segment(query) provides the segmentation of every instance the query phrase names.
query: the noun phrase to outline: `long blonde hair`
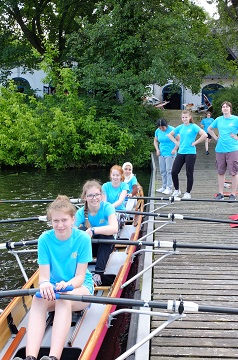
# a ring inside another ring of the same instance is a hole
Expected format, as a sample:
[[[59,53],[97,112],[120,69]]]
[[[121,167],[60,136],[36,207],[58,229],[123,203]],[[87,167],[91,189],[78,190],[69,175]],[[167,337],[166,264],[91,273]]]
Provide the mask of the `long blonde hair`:
[[[94,180],[89,180],[84,184],[81,196],[82,200],[83,198],[85,203],[84,206],[84,208],[85,224],[84,224],[86,228],[90,228],[91,226],[91,225],[88,219],[88,204],[86,198],[86,196],[87,192],[90,188],[95,187],[98,189],[101,194],[102,192],[102,187],[100,183],[96,180],[92,179]]]
[[[51,203],[50,204],[47,209],[47,218],[50,222],[52,218],[52,212],[55,211],[62,211],[67,214],[69,214],[72,218],[75,214],[76,210],[75,206],[71,203],[69,198],[65,195],[58,195],[56,199]]]

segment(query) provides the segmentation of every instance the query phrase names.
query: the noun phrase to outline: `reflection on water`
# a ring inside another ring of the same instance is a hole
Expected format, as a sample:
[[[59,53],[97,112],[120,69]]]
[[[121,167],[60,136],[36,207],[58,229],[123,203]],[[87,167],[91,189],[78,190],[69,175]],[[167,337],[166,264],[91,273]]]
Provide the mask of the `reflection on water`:
[[[72,198],[78,198],[80,196],[84,182],[89,179],[97,179],[102,183],[109,180],[109,171],[104,169],[101,170],[97,169],[75,169],[63,171],[50,171],[46,172],[33,170],[28,172],[0,171],[0,199],[53,199],[59,194],[64,194]],[[16,241],[37,239],[40,234],[45,230],[49,228],[46,222],[34,221],[23,221],[12,223],[0,223],[0,243],[5,243],[11,241]],[[24,284],[24,280],[14,255],[5,250],[0,250],[0,271],[1,275],[0,282],[0,290],[21,288]],[[0,202],[0,219],[7,219],[37,217],[45,214],[48,203],[19,203],[13,204]],[[20,257],[29,278],[37,268],[36,253],[21,254]],[[135,170],[139,182],[140,182],[144,189],[144,193],[147,195],[150,178],[150,169]],[[0,299],[0,308],[4,308],[8,303],[10,299]]]

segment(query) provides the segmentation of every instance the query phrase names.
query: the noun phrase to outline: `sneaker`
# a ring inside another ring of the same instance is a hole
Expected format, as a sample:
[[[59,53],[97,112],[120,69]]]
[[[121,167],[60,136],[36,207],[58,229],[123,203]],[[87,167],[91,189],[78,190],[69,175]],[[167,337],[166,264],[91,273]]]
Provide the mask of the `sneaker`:
[[[206,151],[206,155],[209,155],[209,151]]]
[[[39,360],[59,360],[54,356],[44,356]]]
[[[224,195],[220,193],[218,193],[215,197],[216,200],[224,200]]]
[[[235,195],[231,194],[229,196],[229,200],[237,201],[236,200],[236,199]]]
[[[156,192],[164,193],[162,192],[165,191],[166,188],[164,187],[160,187],[162,188],[156,189]]]
[[[168,195],[170,195],[172,193],[172,189],[168,187],[166,187],[166,189],[161,193]]]
[[[100,275],[95,273],[93,276],[93,280],[96,286],[98,286],[102,285],[101,276]]]
[[[174,191],[172,195],[172,196],[177,197],[180,195],[181,195],[181,191],[179,190],[174,190]]]
[[[183,197],[181,198],[184,199],[191,199],[191,194],[187,192],[185,192]]]

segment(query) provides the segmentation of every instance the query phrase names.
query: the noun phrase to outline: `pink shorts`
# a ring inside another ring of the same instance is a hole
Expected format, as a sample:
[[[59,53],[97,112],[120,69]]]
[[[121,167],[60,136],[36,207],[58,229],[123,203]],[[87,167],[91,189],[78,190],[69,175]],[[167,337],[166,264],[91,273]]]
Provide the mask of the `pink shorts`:
[[[238,151],[232,151],[234,152],[230,152],[222,153],[216,152],[216,167],[219,175],[224,175],[225,173],[228,168],[229,174],[233,176],[238,174]]]

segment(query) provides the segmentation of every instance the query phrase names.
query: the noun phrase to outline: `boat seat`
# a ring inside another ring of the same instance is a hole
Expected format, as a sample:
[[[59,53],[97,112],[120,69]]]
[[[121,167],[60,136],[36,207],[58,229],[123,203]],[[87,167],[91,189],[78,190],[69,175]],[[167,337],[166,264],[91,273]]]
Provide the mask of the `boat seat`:
[[[78,360],[79,357],[82,351],[80,348],[72,347],[65,347],[62,353],[60,360]],[[45,355],[46,356],[50,355],[49,354],[50,348],[48,347],[41,347],[38,355],[38,359],[39,359]],[[25,359],[26,356],[25,351],[25,347],[21,348],[20,348],[15,355],[15,356]]]
[[[78,319],[82,317],[85,311],[85,309],[82,310],[73,312],[72,313],[72,318],[71,327],[75,325],[78,320]],[[54,316],[55,312],[53,311],[52,311],[48,313],[48,316],[46,320],[46,327],[54,325],[53,324]]]

